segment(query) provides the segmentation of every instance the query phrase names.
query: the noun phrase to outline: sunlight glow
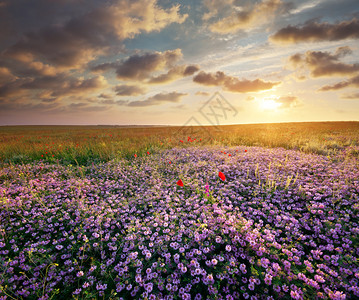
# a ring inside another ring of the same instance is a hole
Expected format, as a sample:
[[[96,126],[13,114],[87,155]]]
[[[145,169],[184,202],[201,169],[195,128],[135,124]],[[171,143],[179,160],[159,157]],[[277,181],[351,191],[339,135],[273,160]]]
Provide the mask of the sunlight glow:
[[[271,96],[273,97],[263,98],[262,101],[260,103],[260,107],[264,110],[275,110],[281,106],[281,103],[279,103],[275,101],[275,97]]]

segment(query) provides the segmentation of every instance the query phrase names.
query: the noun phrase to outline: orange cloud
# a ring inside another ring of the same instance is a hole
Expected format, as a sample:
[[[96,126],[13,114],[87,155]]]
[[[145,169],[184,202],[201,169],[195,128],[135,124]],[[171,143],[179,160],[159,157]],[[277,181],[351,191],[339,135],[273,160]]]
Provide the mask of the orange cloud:
[[[16,75],[15,77],[8,68],[4,67],[0,67],[0,85],[3,84],[10,82],[16,79]]]
[[[215,73],[206,73],[202,71],[196,75],[193,79],[194,82],[204,85],[213,86],[221,86],[225,90],[232,92],[244,93],[251,92],[256,92],[264,90],[268,90],[281,83],[279,82],[267,82],[260,79],[251,80],[243,79],[242,80],[235,77],[226,75],[224,72],[218,71]]]
[[[355,18],[350,21],[343,21],[335,24],[311,22],[306,24],[302,26],[294,26],[290,25],[286,27],[281,29],[269,38],[272,41],[278,43],[290,44],[302,42],[332,41],[335,41],[352,38],[359,39],[359,20]]]
[[[257,3],[250,7],[234,7],[231,14],[210,25],[210,29],[212,32],[224,34],[233,33],[241,29],[248,29],[253,27],[264,23],[268,21],[268,19],[273,18],[278,10],[283,6],[283,2],[280,0],[263,0]]]
[[[201,91],[197,91],[195,94],[195,95],[200,96],[209,96],[210,94],[211,93]]]

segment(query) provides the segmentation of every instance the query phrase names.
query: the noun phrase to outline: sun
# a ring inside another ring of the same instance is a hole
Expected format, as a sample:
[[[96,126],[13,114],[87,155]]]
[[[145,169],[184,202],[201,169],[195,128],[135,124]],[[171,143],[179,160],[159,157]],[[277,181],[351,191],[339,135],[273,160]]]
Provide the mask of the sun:
[[[272,97],[267,97],[262,99],[260,103],[260,107],[264,110],[274,110],[278,109],[281,105],[282,104],[275,101],[276,98],[273,95]]]

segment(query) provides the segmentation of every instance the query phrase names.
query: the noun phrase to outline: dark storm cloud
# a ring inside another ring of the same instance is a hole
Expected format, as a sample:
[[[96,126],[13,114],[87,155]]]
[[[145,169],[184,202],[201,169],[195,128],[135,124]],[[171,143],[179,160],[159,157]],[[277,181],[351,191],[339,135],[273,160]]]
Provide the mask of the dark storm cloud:
[[[332,85],[328,85],[324,86],[319,89],[321,91],[325,91],[338,90],[343,89],[347,87],[359,87],[359,75],[344,81],[342,81]]]
[[[340,58],[352,52],[349,47],[339,47],[334,54],[328,52],[316,51],[308,51],[304,54],[295,54],[289,57],[289,64],[295,68],[306,68],[310,70],[312,77],[333,76],[341,76],[350,75],[354,74],[359,71],[359,63],[349,64],[340,62]]]
[[[146,93],[146,89],[144,87],[133,85],[119,85],[113,88],[116,93],[116,95],[123,96],[134,96],[141,95]]]
[[[202,71],[196,75],[193,79],[194,82],[204,85],[211,86],[221,86],[225,90],[232,92],[244,93],[251,92],[256,92],[264,90],[268,90],[277,85],[281,82],[267,82],[260,79],[251,80],[243,79],[239,79],[236,77],[226,75],[224,72],[218,71],[215,73],[207,73]]]
[[[301,26],[295,26],[289,25],[286,27],[281,29],[269,38],[271,41],[279,43],[292,43],[305,42],[328,41],[335,41],[352,38],[353,39],[359,39],[359,20],[355,18],[349,21],[344,21],[333,24],[327,23],[310,22],[305,24]]]

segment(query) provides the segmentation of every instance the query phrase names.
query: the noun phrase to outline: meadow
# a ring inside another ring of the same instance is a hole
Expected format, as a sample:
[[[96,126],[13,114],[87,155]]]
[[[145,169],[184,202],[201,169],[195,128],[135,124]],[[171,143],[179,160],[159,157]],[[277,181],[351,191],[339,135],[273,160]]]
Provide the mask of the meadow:
[[[344,151],[346,156],[359,156],[359,122],[318,122],[316,123],[290,123],[268,124],[234,125],[213,127],[131,127],[97,126],[8,126],[0,127],[0,163],[27,163],[40,160],[68,164],[88,165],[94,162],[107,161],[119,158],[130,158],[135,154],[142,156],[148,151],[152,152],[175,147],[183,147],[203,145],[234,146],[238,145],[272,147],[299,150],[303,152],[335,156]]]
[[[315,123],[260,124],[213,127],[61,127],[0,127],[0,299],[254,299],[358,299],[359,290],[359,122],[324,122]]]

